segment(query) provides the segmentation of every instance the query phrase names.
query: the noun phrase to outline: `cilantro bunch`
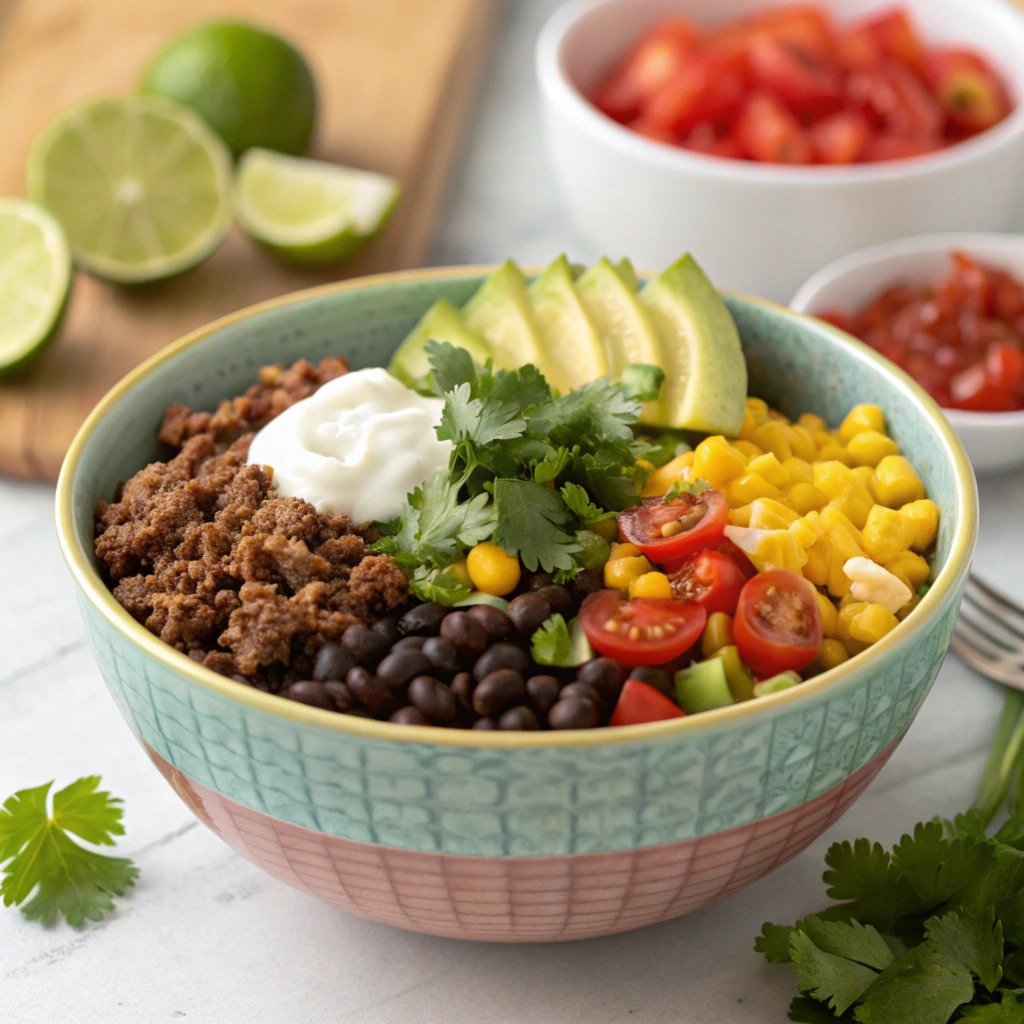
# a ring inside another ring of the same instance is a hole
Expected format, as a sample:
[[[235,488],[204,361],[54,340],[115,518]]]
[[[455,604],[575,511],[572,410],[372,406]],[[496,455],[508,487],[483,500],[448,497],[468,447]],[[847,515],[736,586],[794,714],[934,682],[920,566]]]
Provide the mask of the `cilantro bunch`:
[[[436,436],[453,444],[449,469],[437,473],[408,496],[406,507],[394,521],[376,524],[383,535],[373,550],[391,555],[408,574],[415,596],[451,605],[469,594],[469,586],[453,568],[470,547],[489,539],[522,561],[528,570],[544,569],[563,583],[580,571],[578,531],[635,503],[647,473],[637,462],[654,453],[657,446],[637,439],[633,430],[644,402],[656,398],[665,377],[661,368],[636,364],[625,369],[618,382],[605,377],[560,396],[554,393],[538,369],[531,364],[510,372],[476,367],[467,351],[433,340],[427,344],[431,390],[446,400]]]

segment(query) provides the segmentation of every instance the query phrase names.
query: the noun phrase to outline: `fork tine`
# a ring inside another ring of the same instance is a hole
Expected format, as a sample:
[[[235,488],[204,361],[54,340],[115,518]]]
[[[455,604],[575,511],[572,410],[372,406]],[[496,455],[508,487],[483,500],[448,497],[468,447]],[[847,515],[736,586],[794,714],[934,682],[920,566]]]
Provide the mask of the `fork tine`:
[[[981,655],[958,633],[954,633],[950,642],[950,647],[959,658],[970,667],[981,674],[1011,688],[1024,692],[1024,675],[1005,669]]]
[[[1004,654],[1011,653],[1024,653],[1021,639],[1012,630],[1008,628],[999,620],[980,612],[977,608],[965,603],[960,608],[960,621],[965,623],[988,640],[1002,648]]]
[[[980,655],[998,662],[1003,662],[1009,652],[1003,647],[994,641],[985,633],[980,630],[962,614],[955,628],[955,634],[968,644]]]
[[[968,579],[968,585],[964,596],[980,606],[990,615],[1019,637],[1024,639],[1024,609],[1009,598],[996,591],[976,575],[971,574]]]

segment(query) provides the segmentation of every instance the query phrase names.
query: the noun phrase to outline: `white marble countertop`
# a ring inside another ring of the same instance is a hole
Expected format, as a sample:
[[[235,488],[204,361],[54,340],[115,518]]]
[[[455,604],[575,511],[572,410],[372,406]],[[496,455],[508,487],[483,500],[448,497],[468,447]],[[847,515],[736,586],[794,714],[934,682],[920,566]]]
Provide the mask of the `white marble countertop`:
[[[782,1021],[794,986],[788,970],[769,967],[751,949],[764,920],[790,921],[825,904],[821,858],[832,840],[867,835],[890,844],[918,820],[963,810],[973,797],[1003,696],[997,687],[973,676],[951,657],[899,751],[851,812],[808,850],[769,878],[710,909],[663,925],[606,939],[552,946],[492,946],[414,935],[347,915],[279,883],[235,855],[195,820],[149,763],[111,702],[86,644],[70,581],[58,553],[52,522],[52,487],[0,479],[0,797],[54,777],[63,785],[84,773],[102,773],[105,786],[125,800],[127,833],[118,850],[135,859],[143,874],[137,887],[102,924],[76,931],[63,924],[48,930],[0,907],[0,1022],[14,1024],[144,1024],[182,1018],[204,1024],[308,1024],[312,1021],[471,1024],[546,1024],[558,1021],[719,1024]],[[566,222],[543,154],[532,81],[531,46],[537,30],[556,0],[512,0],[505,10],[486,84],[433,253],[436,264],[515,258],[541,264],[563,249],[579,260],[595,255]],[[1024,599],[1024,560],[1018,511],[1024,504],[1024,476],[982,482],[982,536],[975,564],[991,581]]]

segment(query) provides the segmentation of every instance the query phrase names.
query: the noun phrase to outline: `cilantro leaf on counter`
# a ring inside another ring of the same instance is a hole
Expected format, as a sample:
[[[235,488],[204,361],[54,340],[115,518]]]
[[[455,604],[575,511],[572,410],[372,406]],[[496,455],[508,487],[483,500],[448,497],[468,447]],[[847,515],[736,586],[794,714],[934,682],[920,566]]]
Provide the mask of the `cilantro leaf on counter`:
[[[994,991],[1002,978],[1002,966],[1004,947],[1001,923],[995,920],[995,908],[988,907],[984,917],[980,919],[967,916],[962,919],[957,913],[951,912],[941,917],[932,917],[924,922],[928,946],[934,951],[960,961],[975,975],[990,992]]]
[[[974,985],[968,968],[959,961],[935,952],[923,943],[910,949],[883,971],[864,994],[854,1013],[854,1019],[864,1024],[898,1024],[905,1021],[909,1024],[946,1024],[957,1007],[970,1001],[974,995]]]
[[[573,533],[565,529],[572,519],[569,510],[559,492],[529,481],[510,479],[496,479],[494,483],[494,505],[496,521],[492,540],[509,553],[518,555],[527,569],[535,572],[540,565],[546,572],[573,567],[573,553],[581,549]]]
[[[80,927],[88,920],[98,921],[114,907],[112,896],[121,896],[140,874],[130,860],[102,855],[77,844],[70,836],[75,835],[91,844],[114,846],[114,836],[123,835],[121,801],[98,789],[99,776],[82,777],[52,796],[52,810],[47,807],[52,781],[38,787],[18,791],[5,802],[0,813],[0,862],[5,862],[0,890],[5,906],[18,905],[27,918],[49,924],[60,914],[74,927]]]
[[[822,950],[802,930],[797,930],[790,937],[790,949],[799,988],[816,999],[826,1003],[839,1016],[864,995],[879,976],[878,972],[851,959]]]
[[[1003,991],[1001,1004],[990,1004],[982,1006],[969,1006],[963,1009],[962,1014],[963,1019],[978,1024],[1024,1024],[1024,1004],[1014,992]]]

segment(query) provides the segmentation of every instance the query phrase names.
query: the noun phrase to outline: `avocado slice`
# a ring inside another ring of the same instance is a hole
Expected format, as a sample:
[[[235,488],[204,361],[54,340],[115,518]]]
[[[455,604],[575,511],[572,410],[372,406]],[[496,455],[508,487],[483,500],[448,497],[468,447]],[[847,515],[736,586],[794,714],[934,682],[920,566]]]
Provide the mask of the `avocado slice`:
[[[529,286],[529,295],[541,333],[545,355],[550,365],[550,370],[545,372],[548,382],[564,394],[583,384],[608,374],[608,362],[599,336],[576,292],[571,269],[566,256],[562,255],[552,262]]]
[[[490,348],[482,338],[466,328],[458,310],[445,299],[440,299],[430,308],[407,336],[393,355],[388,367],[390,373],[411,388],[432,372],[425,348],[429,340],[446,342],[468,351],[476,364],[482,365],[492,356]]]
[[[636,272],[631,262],[628,258],[624,257],[614,265],[614,268],[626,286],[635,294],[638,290],[638,281]]]
[[[529,298],[527,282],[519,268],[509,259],[484,282],[463,308],[462,313],[463,322],[468,329],[482,337],[490,346],[496,367],[516,368],[531,362],[547,376],[547,361],[543,357],[541,336]]]
[[[665,367],[661,341],[645,308],[618,268],[603,257],[585,272],[576,283],[576,290],[580,300],[596,327],[605,347],[610,374],[618,378],[628,365],[636,363]],[[644,405],[641,422],[653,425],[668,425],[668,415],[664,400],[660,398]]]
[[[736,435],[744,418],[747,384],[747,370],[737,329],[724,301],[694,259],[687,254],[646,285],[639,293],[640,302],[648,312],[662,342],[664,360],[660,364],[666,373],[666,392],[667,426],[713,434]]]

